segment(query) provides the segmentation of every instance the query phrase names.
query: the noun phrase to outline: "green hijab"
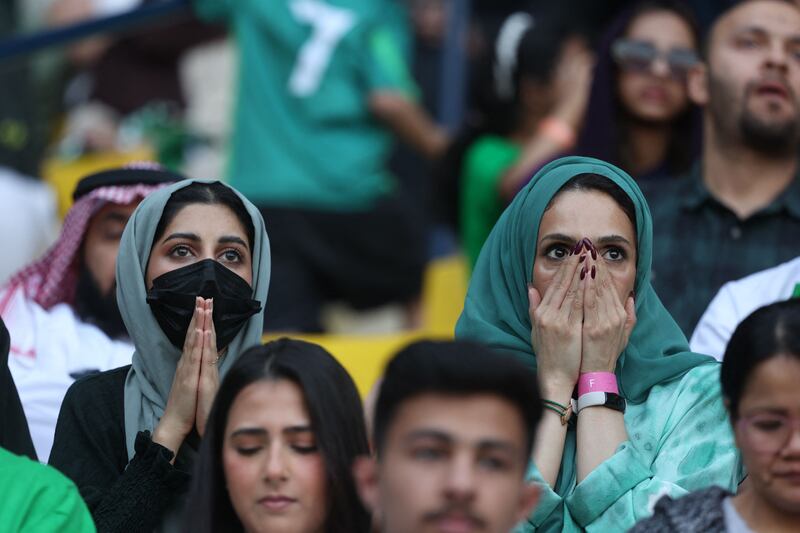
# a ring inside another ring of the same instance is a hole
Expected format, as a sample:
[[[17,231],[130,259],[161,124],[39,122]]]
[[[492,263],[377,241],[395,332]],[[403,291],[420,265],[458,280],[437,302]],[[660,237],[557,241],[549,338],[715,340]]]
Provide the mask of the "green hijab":
[[[572,156],[556,160],[543,167],[518,194],[500,218],[483,246],[470,282],[463,311],[456,327],[456,337],[478,340],[497,349],[514,353],[535,369],[536,361],[531,344],[531,325],[528,310],[527,283],[531,281],[540,221],[550,201],[567,181],[580,174],[589,173],[603,176],[614,182],[630,197],[635,207],[638,256],[635,289],[637,321],[627,346],[619,358],[616,370],[621,394],[631,403],[645,402],[649,390],[655,385],[678,377],[697,365],[714,362],[713,358],[690,352],[686,338],[654,292],[650,282],[653,242],[652,218],[644,197],[636,183],[628,174],[613,165],[596,159]]]
[[[148,430],[152,433],[163,415],[181,351],[173,346],[157,322],[146,301],[145,275],[156,230],[166,204],[174,192],[193,183],[215,183],[207,180],[184,180],[149,194],[136,209],[127,224],[121,239],[116,268],[118,306],[135,348],[131,367],[126,378],[124,394],[125,431],[128,457],[133,459],[135,438],[138,432]],[[261,214],[248,200],[234,190],[242,200],[251,218],[255,231],[252,255],[252,275],[253,298],[262,303],[262,311],[250,318],[228,347],[227,354],[218,363],[221,379],[245,349],[260,343],[263,326],[263,316],[270,277],[270,254],[269,243]],[[184,443],[180,455],[190,460],[196,452]]]

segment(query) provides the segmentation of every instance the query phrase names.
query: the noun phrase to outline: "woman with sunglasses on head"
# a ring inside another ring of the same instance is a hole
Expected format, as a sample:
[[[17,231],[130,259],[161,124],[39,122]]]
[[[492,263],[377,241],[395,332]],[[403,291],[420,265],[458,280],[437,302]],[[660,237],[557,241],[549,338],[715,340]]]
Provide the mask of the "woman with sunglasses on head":
[[[132,365],[83,378],[69,388],[58,418],[50,462],[74,481],[83,496],[100,531],[179,531],[184,493],[219,381],[245,349],[260,342],[270,271],[269,244],[260,212],[236,191],[219,182],[184,180],[148,195],[131,216],[121,237],[116,272],[118,306],[135,348]]]
[[[676,499],[665,497],[656,504],[653,517],[640,523],[633,529],[632,533],[659,532],[713,533],[794,532],[800,530],[800,386],[800,298],[764,306],[755,311],[738,325],[728,344],[722,365],[721,380],[722,391],[731,424],[748,473],[748,479],[736,496],[720,487],[714,487]]]
[[[194,533],[232,531],[275,533],[368,533],[370,520],[357,495],[351,468],[356,457],[369,453],[362,406],[356,387],[346,370],[324,349],[314,344],[284,338],[246,351],[223,380],[209,418],[187,507],[186,531]]]
[[[684,3],[668,0],[649,0],[631,7],[612,23],[600,42],[592,87],[582,129],[574,154],[595,157],[615,164],[627,170],[638,180],[678,175],[687,171],[699,147],[700,133],[698,112],[688,97],[686,78],[688,71],[698,60],[699,35],[692,13]]]
[[[652,221],[646,201],[633,178],[612,164],[591,158],[567,157],[544,166],[526,185],[503,213],[481,252],[456,329],[456,337],[477,340],[497,350],[512,354],[536,369],[544,406],[528,477],[540,487],[540,503],[521,531],[625,531],[650,513],[650,503],[665,494],[677,496],[715,484],[731,490],[742,480],[741,466],[719,391],[719,364],[712,357],[690,352],[687,340],[659,300],[650,283],[653,244]]]

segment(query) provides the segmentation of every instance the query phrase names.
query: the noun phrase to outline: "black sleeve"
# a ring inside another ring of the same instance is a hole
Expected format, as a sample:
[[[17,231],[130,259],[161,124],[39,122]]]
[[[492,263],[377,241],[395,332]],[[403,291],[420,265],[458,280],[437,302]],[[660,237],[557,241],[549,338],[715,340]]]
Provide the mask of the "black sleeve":
[[[12,377],[8,365],[8,356],[10,345],[9,333],[0,317],[0,446],[18,455],[25,455],[36,461],[36,455],[30,435],[28,424]]]
[[[160,523],[165,511],[188,485],[189,475],[171,465],[172,452],[152,441],[148,431],[137,434],[134,458],[128,464],[124,427],[124,380],[128,367],[80,379],[67,391],[58,419],[50,463],[74,481],[90,510],[99,532],[152,532]]]

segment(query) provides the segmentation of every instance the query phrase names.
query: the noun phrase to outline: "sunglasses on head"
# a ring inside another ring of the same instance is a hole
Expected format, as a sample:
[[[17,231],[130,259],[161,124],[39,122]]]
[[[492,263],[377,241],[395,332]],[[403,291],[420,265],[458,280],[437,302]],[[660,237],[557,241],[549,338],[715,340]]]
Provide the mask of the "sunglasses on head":
[[[614,42],[611,50],[613,58],[622,69],[633,72],[647,73],[651,71],[654,62],[659,59],[663,59],[666,63],[671,77],[680,80],[685,79],[688,72],[698,61],[697,55],[692,49],[676,47],[666,51],[659,50],[651,42],[622,38]]]

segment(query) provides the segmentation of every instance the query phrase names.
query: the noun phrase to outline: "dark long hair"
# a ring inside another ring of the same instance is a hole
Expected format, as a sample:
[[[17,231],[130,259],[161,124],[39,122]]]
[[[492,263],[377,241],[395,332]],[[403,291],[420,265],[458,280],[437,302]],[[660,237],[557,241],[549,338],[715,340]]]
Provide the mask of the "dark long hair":
[[[284,338],[264,345],[249,348],[228,372],[219,389],[210,413],[205,436],[202,442],[187,507],[186,531],[196,532],[241,531],[242,525],[234,510],[227,492],[222,462],[222,452],[229,411],[236,398],[245,387],[258,381],[286,379],[296,383],[303,392],[319,448],[325,464],[329,512],[324,529],[327,533],[367,533],[371,519],[358,498],[351,469],[355,457],[369,453],[368,443],[361,401],[354,383],[345,369],[321,346],[301,341]]]
[[[750,377],[759,365],[777,356],[786,356],[800,359],[800,299],[796,298],[761,307],[748,316],[737,326],[728,343],[724,356],[720,375],[722,394],[728,404],[728,408],[731,418],[736,420],[742,395]]]
[[[627,129],[630,120],[618,96],[617,81],[619,77],[619,69],[611,54],[611,49],[614,42],[625,34],[636,19],[646,14],[661,11],[669,11],[683,20],[689,27],[699,50],[700,43],[699,31],[692,12],[684,3],[674,0],[647,0],[628,9],[615,19],[601,38],[597,48],[597,60],[584,123],[576,147],[575,154],[593,157],[609,162],[626,169],[630,167],[630,162],[625,160],[623,149],[626,145]],[[700,111],[691,103],[685,111],[675,118],[672,133],[665,160],[666,171],[673,176],[687,172],[700,150]]]
[[[532,80],[542,85],[548,84],[552,79],[563,43],[572,30],[557,9],[542,7],[542,11],[535,14],[521,10],[507,16],[486,28],[490,45],[480,58],[476,59],[476,67],[470,81],[470,89],[472,109],[448,150],[435,168],[437,195],[441,221],[457,229],[459,222],[459,210],[460,182],[463,170],[463,160],[473,143],[485,135],[508,136],[518,127],[522,116],[519,95],[520,84],[523,79]],[[527,29],[520,38],[511,64],[506,64],[497,54],[497,41],[506,22],[512,17],[526,13],[534,19],[533,26]],[[498,73],[504,73],[510,83],[510,92],[505,93],[499,89]]]

